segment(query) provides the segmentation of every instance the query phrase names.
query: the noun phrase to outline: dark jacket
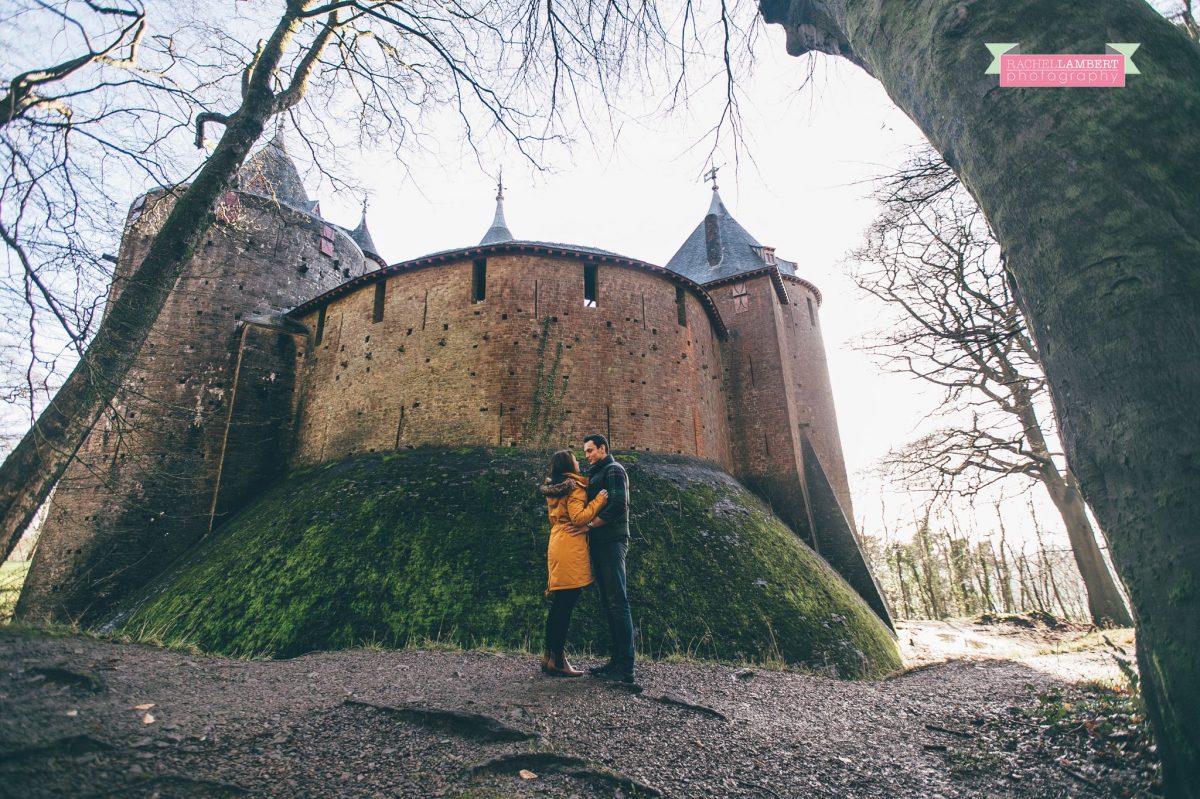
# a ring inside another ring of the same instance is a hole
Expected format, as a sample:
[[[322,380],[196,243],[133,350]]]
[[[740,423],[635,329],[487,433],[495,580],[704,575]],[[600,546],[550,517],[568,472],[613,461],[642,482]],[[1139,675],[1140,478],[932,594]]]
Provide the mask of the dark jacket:
[[[589,533],[589,543],[608,543],[629,540],[629,487],[627,474],[623,466],[614,459],[612,455],[608,455],[590,468],[587,495],[589,502],[594,499],[600,490],[608,490],[608,501],[596,516],[604,523],[593,528]]]

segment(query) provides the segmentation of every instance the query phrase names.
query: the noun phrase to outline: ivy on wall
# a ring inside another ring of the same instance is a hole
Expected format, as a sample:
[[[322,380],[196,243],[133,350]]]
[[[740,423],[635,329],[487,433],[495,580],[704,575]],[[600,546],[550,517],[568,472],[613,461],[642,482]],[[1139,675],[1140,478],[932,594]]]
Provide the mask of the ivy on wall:
[[[555,342],[553,358],[548,368],[546,363],[550,339],[551,316],[545,316],[543,320],[537,355],[536,371],[529,414],[522,437],[526,447],[534,449],[548,449],[560,436],[560,429],[566,417],[565,399],[569,388],[569,375],[560,376],[561,364],[564,347],[562,341]]]

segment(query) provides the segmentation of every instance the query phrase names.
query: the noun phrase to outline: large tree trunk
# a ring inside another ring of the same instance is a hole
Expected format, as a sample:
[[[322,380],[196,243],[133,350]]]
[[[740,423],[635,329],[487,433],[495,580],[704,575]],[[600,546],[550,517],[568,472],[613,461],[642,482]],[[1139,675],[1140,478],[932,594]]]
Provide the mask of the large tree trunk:
[[[1040,478],[1064,523],[1078,569],[1085,586],[1090,617],[1096,626],[1131,626],[1133,622],[1117,585],[1099,548],[1094,530],[1086,513],[1082,496],[1069,473],[1064,476],[1054,469],[1045,472]]]
[[[1110,542],[1113,560],[1130,593],[1138,623],[1138,653],[1144,696],[1158,739],[1170,796],[1200,798],[1200,551],[1196,532],[1200,519],[1200,413],[1200,183],[1200,49],[1142,0],[1100,0],[1088,3],[1047,3],[1040,0],[889,0],[760,0],[764,19],[785,25],[791,54],[814,50],[847,56],[880,80],[893,100],[918,124],[968,187],[992,223],[1043,357],[1071,467]],[[1142,43],[1134,59],[1141,72],[1119,89],[1007,89],[984,72],[992,60],[984,42],[1020,42],[1025,53],[1098,53],[1113,41]]]

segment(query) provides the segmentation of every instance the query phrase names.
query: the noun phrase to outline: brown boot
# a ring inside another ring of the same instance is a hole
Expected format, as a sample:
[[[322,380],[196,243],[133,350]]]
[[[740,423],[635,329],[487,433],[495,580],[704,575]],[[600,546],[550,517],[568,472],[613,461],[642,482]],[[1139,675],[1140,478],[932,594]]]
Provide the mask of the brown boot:
[[[543,673],[549,676],[564,677],[573,677],[582,676],[583,672],[574,669],[566,660],[562,653],[556,654],[547,650],[542,656],[541,669]]]
[[[560,654],[557,665],[562,676],[575,677],[583,676],[584,672],[576,669],[566,660],[565,652]]]

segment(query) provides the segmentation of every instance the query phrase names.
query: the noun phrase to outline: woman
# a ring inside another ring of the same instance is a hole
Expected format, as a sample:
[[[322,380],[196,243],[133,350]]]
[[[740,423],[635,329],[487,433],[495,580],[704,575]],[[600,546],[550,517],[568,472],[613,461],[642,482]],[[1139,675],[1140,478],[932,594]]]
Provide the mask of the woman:
[[[552,598],[547,620],[545,646],[541,668],[544,673],[555,676],[580,676],[584,673],[574,669],[565,658],[564,649],[571,614],[583,588],[591,584],[592,580],[586,533],[573,533],[568,530],[586,525],[607,502],[607,491],[601,491],[589,504],[586,489],[588,479],[580,474],[578,461],[570,450],[560,450],[551,457],[549,468],[550,475],[539,489],[546,498],[551,529],[548,550],[548,581],[547,594]]]

